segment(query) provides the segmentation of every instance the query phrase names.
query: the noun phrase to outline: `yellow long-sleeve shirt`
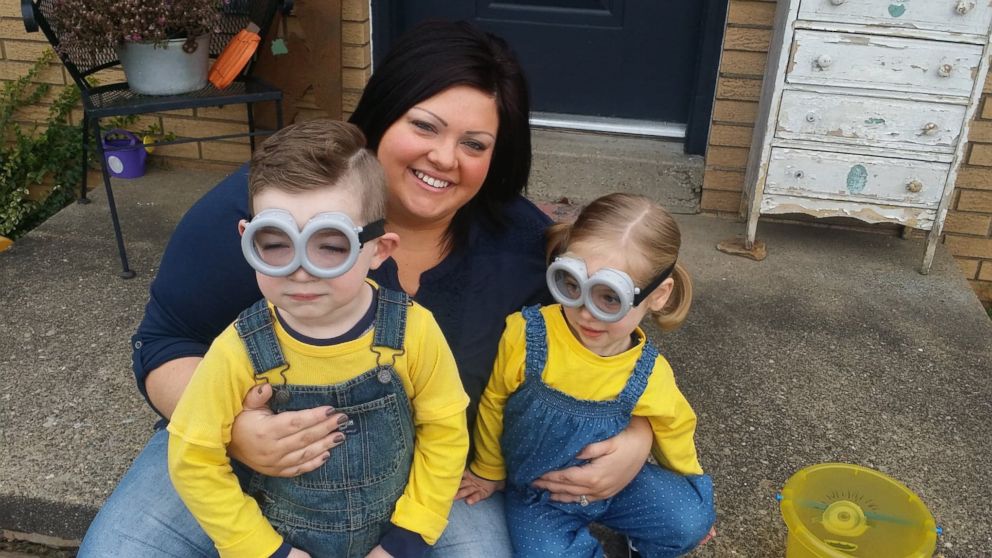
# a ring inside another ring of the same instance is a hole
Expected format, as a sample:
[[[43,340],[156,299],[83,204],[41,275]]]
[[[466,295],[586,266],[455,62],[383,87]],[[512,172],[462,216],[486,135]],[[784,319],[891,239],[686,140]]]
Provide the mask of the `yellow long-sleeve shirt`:
[[[569,328],[560,306],[556,304],[540,308],[547,327],[547,361],[542,376],[544,382],[549,386],[579,399],[602,401],[615,399],[625,386],[645,344],[646,337],[639,327],[635,334],[640,340],[635,346],[620,354],[608,357],[599,356],[582,345]],[[470,469],[485,479],[501,480],[506,478],[505,464],[500,444],[503,427],[503,411],[509,397],[524,382],[526,362],[525,320],[519,312],[508,317],[490,380],[481,398],[475,432],[475,455]],[[696,424],[696,415],[676,385],[673,372],[667,360],[659,355],[644,391],[634,408],[632,415],[646,417],[654,433],[653,454],[661,465],[683,475],[702,474],[693,438]]]
[[[234,418],[241,412],[243,397],[254,384],[251,364],[242,342],[232,324],[214,341],[180,400],[169,425],[169,471],[177,491],[224,557],[271,555],[280,545],[283,538],[269,525],[254,499],[243,494],[226,453]],[[430,544],[436,542],[447,523],[447,518],[464,466],[469,444],[465,415],[468,398],[463,390],[454,359],[431,313],[415,303],[408,309],[404,352],[396,357],[395,368],[411,401],[416,440],[408,482],[391,518],[393,524],[419,534]],[[376,366],[376,355],[370,350],[373,330],[354,340],[331,346],[310,346],[291,337],[276,319],[274,329],[290,368],[286,371],[287,383],[302,385],[326,385],[344,382]],[[283,383],[277,369],[266,374],[275,386]]]

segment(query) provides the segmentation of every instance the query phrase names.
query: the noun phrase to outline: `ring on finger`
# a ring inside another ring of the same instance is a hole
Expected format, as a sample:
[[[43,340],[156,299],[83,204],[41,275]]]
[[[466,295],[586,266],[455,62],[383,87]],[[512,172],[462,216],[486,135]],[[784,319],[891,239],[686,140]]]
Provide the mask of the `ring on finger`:
[[[580,495],[579,498],[579,502],[580,506],[584,507],[588,506],[590,502],[589,501],[586,495]]]

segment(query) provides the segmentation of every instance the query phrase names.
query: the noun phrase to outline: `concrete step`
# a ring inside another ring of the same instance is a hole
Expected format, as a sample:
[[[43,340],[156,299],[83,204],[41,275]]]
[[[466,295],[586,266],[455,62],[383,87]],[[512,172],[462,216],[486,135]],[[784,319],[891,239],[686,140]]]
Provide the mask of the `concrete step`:
[[[663,139],[543,129],[533,129],[533,146],[534,156],[528,194],[532,199],[554,201],[564,197],[573,203],[583,204],[607,193],[621,191],[643,194],[659,202],[673,213],[686,214],[698,213],[704,164],[702,156],[684,154],[682,142]]]

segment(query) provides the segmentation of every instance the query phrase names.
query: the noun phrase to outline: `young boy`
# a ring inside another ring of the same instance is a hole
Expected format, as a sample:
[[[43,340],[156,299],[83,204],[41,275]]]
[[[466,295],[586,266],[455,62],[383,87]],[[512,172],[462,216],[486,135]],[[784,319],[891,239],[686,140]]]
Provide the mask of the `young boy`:
[[[315,120],[287,127],[270,137],[252,157],[249,190],[252,219],[238,223],[244,252],[265,298],[246,310],[214,341],[185,391],[169,425],[169,471],[176,490],[223,556],[421,556],[440,536],[460,480],[468,449],[465,410],[468,400],[460,382],[453,357],[432,315],[404,294],[381,288],[365,278],[397,248],[398,236],[383,229],[387,194],[384,173],[357,126],[329,120]],[[249,471],[240,484],[225,449],[247,390],[262,383],[273,385],[272,409],[276,412],[329,405],[350,419],[340,430],[347,436],[318,469],[291,479],[271,478]]]

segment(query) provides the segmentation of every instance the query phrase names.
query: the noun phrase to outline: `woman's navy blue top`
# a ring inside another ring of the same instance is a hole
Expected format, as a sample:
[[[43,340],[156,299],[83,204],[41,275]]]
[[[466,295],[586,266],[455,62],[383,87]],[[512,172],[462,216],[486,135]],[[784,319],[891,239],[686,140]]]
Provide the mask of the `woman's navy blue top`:
[[[213,339],[236,318],[239,312],[261,298],[253,270],[241,253],[237,222],[248,217],[247,172],[246,164],[198,200],[180,221],[169,242],[152,285],[144,317],[132,339],[133,366],[139,390],[147,398],[145,380],[148,372],[171,360],[182,357],[204,355]],[[545,282],[544,231],[551,220],[524,197],[517,197],[504,206],[503,228],[478,222],[471,224],[466,242],[421,276],[420,287],[414,299],[433,313],[453,352],[466,391],[470,397],[469,426],[473,426],[478,402],[490,375],[506,317],[526,305],[550,301]],[[369,276],[386,288],[401,290],[395,260],[389,259]]]

